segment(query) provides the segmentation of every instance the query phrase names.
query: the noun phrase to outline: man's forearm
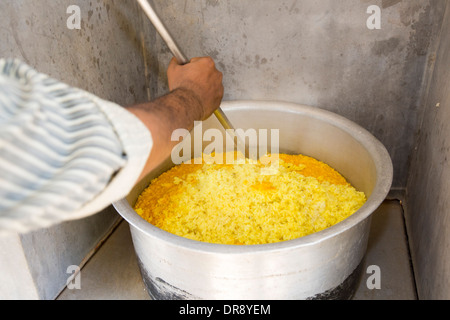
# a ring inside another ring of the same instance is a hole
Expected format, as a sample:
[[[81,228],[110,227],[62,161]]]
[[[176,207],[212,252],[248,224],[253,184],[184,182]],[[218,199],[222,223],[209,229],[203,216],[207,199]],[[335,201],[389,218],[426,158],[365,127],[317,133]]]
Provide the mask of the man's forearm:
[[[170,155],[173,148],[178,142],[171,141],[172,133],[177,129],[184,129],[191,130],[194,125],[194,121],[200,121],[205,117],[203,109],[200,102],[193,92],[183,88],[179,88],[164,96],[150,102],[141,104],[127,108],[131,112],[137,116],[146,126],[150,130],[153,140],[153,148],[144,170],[141,175],[140,179],[142,178],[164,161]]]
[[[140,178],[142,178],[164,161],[170,155],[173,148],[178,142],[171,141],[172,133],[177,129],[186,129],[190,131],[193,127],[195,121],[205,120],[208,117],[219,107],[223,97],[224,89],[222,82],[223,76],[221,72],[216,69],[214,61],[209,57],[193,58],[187,65],[178,65],[175,58],[172,59],[167,70],[170,93],[153,101],[128,108],[128,110],[136,115],[146,126],[152,134],[153,142],[153,148]]]

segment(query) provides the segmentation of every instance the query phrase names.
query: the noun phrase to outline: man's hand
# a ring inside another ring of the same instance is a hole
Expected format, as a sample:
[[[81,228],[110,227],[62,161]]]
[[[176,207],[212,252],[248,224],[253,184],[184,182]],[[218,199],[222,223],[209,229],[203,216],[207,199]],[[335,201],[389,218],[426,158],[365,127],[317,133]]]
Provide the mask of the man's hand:
[[[140,178],[142,178],[168,157],[171,153],[172,149],[178,142],[171,141],[171,136],[174,130],[182,128],[190,130],[194,127],[194,121],[199,121],[207,119],[220,106],[224,92],[224,88],[222,82],[223,75],[216,68],[213,60],[208,57],[192,59],[190,63],[182,66],[177,64],[174,58],[170,63],[167,72],[168,76],[170,93],[149,102],[129,107],[128,110],[138,117],[146,126],[152,134],[153,142],[153,147],[150,156]]]
[[[179,65],[175,58],[172,59],[167,70],[168,81],[170,92],[178,89],[188,91],[200,103],[202,110],[202,120],[204,120],[210,116],[220,106],[224,92],[224,88],[222,83],[223,75],[221,72],[216,69],[213,59],[209,57],[203,57],[199,58],[193,58],[187,65]]]

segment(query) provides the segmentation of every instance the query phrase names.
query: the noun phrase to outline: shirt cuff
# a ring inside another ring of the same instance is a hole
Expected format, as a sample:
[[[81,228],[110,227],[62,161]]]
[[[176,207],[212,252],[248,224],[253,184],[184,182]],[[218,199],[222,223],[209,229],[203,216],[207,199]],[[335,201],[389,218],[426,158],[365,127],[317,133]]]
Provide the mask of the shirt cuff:
[[[114,176],[106,188],[91,201],[74,214],[74,218],[79,219],[100,211],[114,202],[125,198],[137,182],[144,168],[152,149],[153,143],[151,134],[147,127],[133,114],[122,107],[108,101],[103,100],[87,92],[85,94],[98,105],[100,109],[105,115],[112,125],[122,145],[127,160],[125,166],[120,169]]]

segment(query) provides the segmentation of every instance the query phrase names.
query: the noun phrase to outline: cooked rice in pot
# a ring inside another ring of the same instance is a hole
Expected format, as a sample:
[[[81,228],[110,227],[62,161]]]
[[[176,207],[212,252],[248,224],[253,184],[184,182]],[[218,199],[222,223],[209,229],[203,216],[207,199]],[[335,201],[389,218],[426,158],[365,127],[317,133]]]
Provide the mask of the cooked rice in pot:
[[[210,163],[204,160],[202,164],[182,164],[171,169],[152,181],[139,197],[134,207],[137,213],[150,223],[159,228],[182,237],[209,243],[236,245],[249,245],[273,243],[295,239],[320,231],[340,222],[356,212],[366,201],[364,193],[358,191],[346,181],[344,177],[328,165],[313,158],[301,155],[291,155],[279,154],[278,170],[273,174],[262,174],[267,167],[263,158],[256,162],[249,160],[233,165]]]

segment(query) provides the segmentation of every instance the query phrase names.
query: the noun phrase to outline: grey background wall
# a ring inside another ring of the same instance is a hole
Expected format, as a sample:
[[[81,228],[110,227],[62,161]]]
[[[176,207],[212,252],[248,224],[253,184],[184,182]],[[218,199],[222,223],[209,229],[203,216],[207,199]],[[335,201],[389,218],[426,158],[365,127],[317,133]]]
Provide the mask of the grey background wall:
[[[448,241],[445,232],[449,229],[448,186],[448,126],[448,37],[449,6],[447,0],[251,0],[153,0],[155,7],[188,56],[211,55],[224,73],[225,99],[265,99],[291,101],[323,108],[340,114],[362,125],[384,143],[392,157],[395,169],[393,193],[400,196],[408,189],[406,213],[421,297],[450,297]],[[39,70],[64,81],[122,105],[128,105],[161,95],[167,92],[165,70],[171,55],[133,0],[1,0],[0,5],[0,57],[18,57]],[[381,7],[382,26],[380,30],[370,30],[366,27],[367,9],[371,4]],[[69,30],[66,25],[68,5],[81,7],[81,30]],[[59,231],[45,231],[64,234],[71,229],[70,224]],[[100,222],[116,217],[110,211]],[[423,185],[429,187],[429,192],[424,192]],[[440,290],[434,290],[440,280]],[[430,272],[438,273],[430,279]],[[440,100],[440,108],[434,107]]]
[[[450,34],[450,6],[448,4],[440,38],[440,43],[432,75],[427,84],[428,91],[422,109],[421,123],[419,128],[420,132],[413,157],[407,188],[407,199],[406,204],[408,229],[410,234],[410,242],[414,266],[417,276],[417,284],[419,296],[433,299],[450,299],[450,175]]]
[[[1,32],[0,57],[17,57],[42,72],[75,86],[89,91],[102,97],[123,105],[128,105],[147,98],[147,83],[145,73],[146,66],[149,59],[144,59],[144,52],[148,52],[149,38],[153,31],[148,24],[143,24],[141,13],[135,1],[106,0],[102,1],[40,0],[36,1],[28,0],[2,0],[0,4]],[[69,5],[77,5],[81,10],[81,29],[68,29],[67,22],[71,15],[66,12]]]

